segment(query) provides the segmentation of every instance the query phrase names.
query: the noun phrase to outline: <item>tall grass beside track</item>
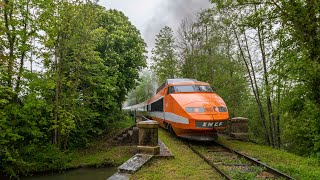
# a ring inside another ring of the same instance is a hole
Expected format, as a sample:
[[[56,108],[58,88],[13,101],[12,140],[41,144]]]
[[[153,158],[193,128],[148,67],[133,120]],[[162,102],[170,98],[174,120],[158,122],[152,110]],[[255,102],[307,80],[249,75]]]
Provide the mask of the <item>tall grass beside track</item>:
[[[130,179],[208,179],[224,179],[200,158],[191,151],[183,142],[166,131],[160,128],[159,131],[159,137],[168,147],[174,154],[174,159],[154,159],[135,173]],[[229,140],[219,136],[218,142],[247,155],[255,158],[285,173],[298,180],[320,180],[320,164],[319,160],[312,158],[298,156],[290,153],[272,148],[268,146],[254,144],[254,143]]]
[[[182,142],[166,131],[160,128],[159,131],[159,136],[160,138],[170,150],[174,154],[174,158],[170,159],[154,159],[144,166],[129,178],[132,179],[164,179],[168,180],[172,179],[176,180],[181,179],[216,179],[224,179],[216,172],[205,162],[199,157],[195,154]]]
[[[219,137],[218,141],[223,144],[233,149],[250,156],[256,158],[261,161],[289,175],[294,178],[304,180],[320,180],[320,160],[318,159],[298,156],[281,150],[274,149],[268,146],[253,144],[255,143],[227,140],[223,137]]]

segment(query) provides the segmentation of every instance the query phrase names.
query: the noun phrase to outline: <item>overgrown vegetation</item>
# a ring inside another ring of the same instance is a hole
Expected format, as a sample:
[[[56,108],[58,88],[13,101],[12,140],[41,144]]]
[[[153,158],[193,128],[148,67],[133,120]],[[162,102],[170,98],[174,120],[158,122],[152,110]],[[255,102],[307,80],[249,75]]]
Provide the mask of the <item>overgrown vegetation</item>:
[[[161,128],[159,130],[159,137],[174,154],[174,159],[153,159],[150,163],[143,167],[130,178],[137,179],[161,179],[165,178],[174,179],[222,179],[222,177],[218,174],[200,158],[195,154],[189,148],[183,144],[182,140],[175,137],[167,131]],[[320,175],[320,164],[317,158],[313,158],[303,157],[287,152],[275,149],[269,146],[256,144],[247,142],[227,140],[219,136],[218,141],[223,144],[242,153],[255,158],[262,162],[287,174],[294,178],[307,180],[312,179],[317,179]],[[254,179],[256,175],[255,173],[248,173],[244,174],[234,170],[232,176],[236,179]],[[257,172],[261,172],[262,168],[256,166],[253,170]],[[208,149],[204,147],[197,149],[205,153]],[[248,160],[240,159],[238,164],[242,164]],[[230,157],[225,158],[230,162]],[[218,159],[222,158],[220,155]]]
[[[130,177],[130,179],[223,179],[220,175],[211,168],[208,164],[195,154],[182,142],[167,131],[163,129],[159,129],[159,138],[161,139],[174,155],[174,159],[154,159],[149,163],[144,166]]]
[[[197,144],[197,145],[193,147],[195,148],[203,155],[207,158],[213,163],[217,165],[219,169],[220,169],[230,177],[233,179],[258,179],[260,178],[256,178],[260,173],[264,171],[263,167],[251,165],[250,161],[249,161],[244,158],[238,158],[236,154],[228,154],[227,152],[221,151],[219,153],[220,147],[216,146],[212,143],[211,145],[203,143],[201,143],[205,145],[201,145]],[[238,166],[232,166],[233,165],[240,165]],[[231,165],[231,166],[228,166],[228,164]]]
[[[315,157],[303,157],[295,155],[291,153],[286,152],[272,148],[269,146],[255,144],[248,142],[233,141],[227,140],[222,137],[219,137],[218,141],[223,144],[231,148],[240,152],[248,155],[257,159],[262,162],[263,162],[297,179],[317,179],[320,175],[320,164],[319,160]]]
[[[133,125],[132,121],[121,121],[116,123],[118,127],[110,128],[112,132],[109,134],[104,134],[92,141],[85,147],[66,151],[62,152],[57,148],[53,146],[47,148],[54,148],[55,152],[51,151],[43,152],[43,150],[39,151],[36,156],[30,157],[30,161],[33,158],[34,163],[33,163],[25,170],[24,175],[32,175],[45,172],[57,172],[62,170],[78,168],[89,167],[119,166],[131,157],[136,151],[136,149],[129,146],[110,146],[110,144],[106,143],[109,138],[116,133],[120,129],[124,129],[129,127]],[[51,161],[47,159],[52,156]]]
[[[138,104],[147,100],[152,97],[153,93],[154,94],[157,87],[157,81],[156,76],[154,76],[152,72],[148,71],[148,69],[144,69],[141,74],[139,79],[137,82],[137,87],[134,89],[129,93],[126,101],[128,106]]]
[[[139,83],[141,83],[131,104],[146,100],[152,92],[143,93],[155,86],[153,76],[146,74],[138,81],[139,71],[146,66],[145,44],[138,31],[123,13],[115,10],[107,10],[97,5],[96,1],[68,0],[1,0],[0,6],[0,173],[12,176],[25,173],[32,169],[52,169],[64,167],[71,158],[67,152],[74,149],[89,146],[92,139],[104,133],[110,132],[116,125],[116,121],[127,118],[121,113],[121,107],[127,93]],[[320,2],[316,0],[278,0],[255,1],[249,0],[211,0],[213,6],[199,13],[196,18],[183,20],[177,33],[169,27],[164,27],[156,38],[156,46],[153,50],[153,68],[160,81],[169,78],[180,77],[193,78],[211,83],[227,103],[230,116],[249,116],[251,137],[258,142],[277,148],[282,148],[300,155],[313,156],[319,161],[320,147],[320,59],[319,11]]]
[[[231,117],[238,116],[249,117],[250,137],[257,142],[269,145],[275,148],[288,150],[300,155],[311,156],[319,156],[320,150],[320,95],[320,50],[319,1],[289,1],[285,0],[275,1],[271,0],[263,1],[242,0],[238,1],[229,0],[225,1],[211,0],[213,7],[201,11],[196,17],[183,20],[178,30],[174,32],[168,27],[164,27],[156,38],[156,45],[153,51],[154,62],[153,66],[157,69],[158,80],[175,77],[193,78],[210,83],[216,88],[216,92],[225,100]],[[177,65],[173,75],[168,70]]]
[[[34,0],[3,0],[0,5],[0,125],[0,173],[12,176],[25,173],[31,169],[38,170],[63,168],[71,160],[68,151],[79,148],[88,146],[93,138],[111,131],[116,126],[117,122],[127,118],[121,112],[121,107],[127,92],[133,88],[141,70],[145,65],[145,44],[138,30],[132,25],[124,14],[115,10],[108,10],[97,5],[95,1],[67,0],[50,0],[46,1]]]

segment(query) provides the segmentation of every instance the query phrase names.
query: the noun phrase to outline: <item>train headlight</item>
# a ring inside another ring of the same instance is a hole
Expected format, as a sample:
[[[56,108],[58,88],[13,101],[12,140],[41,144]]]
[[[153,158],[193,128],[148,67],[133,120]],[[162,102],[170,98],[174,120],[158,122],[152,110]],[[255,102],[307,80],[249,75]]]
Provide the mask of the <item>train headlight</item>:
[[[214,107],[216,106],[213,107],[214,111],[219,112],[227,112],[227,108],[225,107],[219,106],[221,107]]]
[[[186,109],[185,110],[190,113],[200,113],[205,112],[205,109],[202,107],[186,107]]]

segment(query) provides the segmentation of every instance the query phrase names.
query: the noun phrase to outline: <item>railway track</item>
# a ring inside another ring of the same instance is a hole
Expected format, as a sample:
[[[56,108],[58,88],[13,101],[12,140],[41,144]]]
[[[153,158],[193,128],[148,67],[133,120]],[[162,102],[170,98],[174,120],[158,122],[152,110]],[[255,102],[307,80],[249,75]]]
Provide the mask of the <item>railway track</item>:
[[[271,167],[266,164],[261,162],[256,159],[243,154],[229,148],[223,145],[216,142],[214,145],[210,144],[200,144],[195,142],[189,143],[191,142],[185,142],[188,147],[196,154],[200,157],[219,173],[226,179],[230,180],[235,179],[295,179]]]

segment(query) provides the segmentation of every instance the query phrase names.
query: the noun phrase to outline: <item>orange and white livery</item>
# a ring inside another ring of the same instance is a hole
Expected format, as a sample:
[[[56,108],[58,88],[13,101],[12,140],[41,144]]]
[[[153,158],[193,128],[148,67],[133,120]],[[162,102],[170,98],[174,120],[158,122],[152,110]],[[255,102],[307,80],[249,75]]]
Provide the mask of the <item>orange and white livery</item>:
[[[149,118],[158,121],[161,127],[165,128],[182,138],[197,140],[214,140],[217,136],[217,131],[226,129],[228,125],[228,118],[229,120],[228,110],[225,103],[222,98],[215,93],[210,85],[210,84],[192,79],[167,79],[158,89],[155,95],[149,100],[131,107],[125,108],[140,112]]]

